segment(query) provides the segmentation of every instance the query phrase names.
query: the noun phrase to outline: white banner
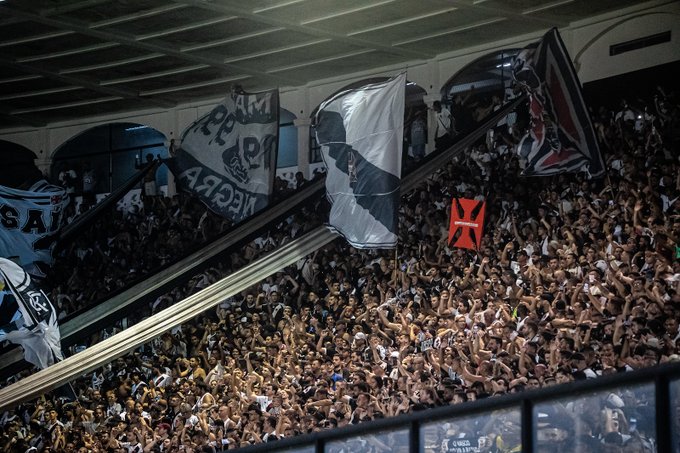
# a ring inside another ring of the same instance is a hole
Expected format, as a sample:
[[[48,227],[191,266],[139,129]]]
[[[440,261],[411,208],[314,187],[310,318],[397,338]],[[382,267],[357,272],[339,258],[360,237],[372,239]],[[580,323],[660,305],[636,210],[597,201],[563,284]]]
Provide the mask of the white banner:
[[[268,205],[275,175],[278,140],[278,117],[279,111],[278,90],[259,93],[232,93],[219,105],[188,128],[183,134],[181,146],[174,158],[168,159],[167,164],[175,175],[178,189],[185,190],[199,197],[211,210],[224,217],[237,222],[249,217]]]
[[[23,268],[32,273],[43,275],[38,266],[43,263],[48,265],[52,263],[52,250],[64,217],[64,211],[69,202],[69,198],[64,189],[42,180],[35,183],[29,190],[21,190],[8,187],[0,186],[0,256],[15,258]]]

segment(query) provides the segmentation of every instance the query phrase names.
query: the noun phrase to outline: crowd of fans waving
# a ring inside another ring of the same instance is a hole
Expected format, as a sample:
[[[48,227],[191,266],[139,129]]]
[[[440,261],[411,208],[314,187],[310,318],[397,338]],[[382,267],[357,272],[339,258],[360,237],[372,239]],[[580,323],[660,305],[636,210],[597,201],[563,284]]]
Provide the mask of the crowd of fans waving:
[[[680,107],[677,98],[660,90],[647,109],[622,103],[620,109],[592,111],[593,121],[610,170],[607,179],[593,180],[582,174],[527,179],[520,176],[522,164],[514,151],[522,128],[500,126],[466,154],[435,173],[402,200],[398,251],[358,251],[339,240],[188,323],[73,383],[80,399],[68,403],[50,395],[1,415],[2,451],[184,452],[220,451],[429,408],[632,370],[678,359],[680,348],[680,262],[674,257],[680,233],[680,173],[679,169]],[[209,240],[229,226],[187,198],[148,198],[142,210],[119,215],[110,228],[104,222],[62,255],[56,271],[63,284],[55,287],[51,297],[65,313],[78,310]],[[582,451],[655,451],[647,394],[630,392],[606,395],[591,406],[571,404],[552,414],[555,451],[571,451],[577,439]],[[225,262],[194,277],[189,284],[158,298],[144,314],[156,313],[324,221],[311,207],[277,226],[276,232],[259,238]],[[509,430],[507,417],[497,417],[485,424],[453,423],[429,451],[449,451],[450,439],[474,439],[477,452],[511,452],[520,443],[519,424]],[[487,217],[481,248],[475,252],[452,248],[447,243],[451,197],[485,198]],[[396,446],[377,442],[368,451],[389,451]]]

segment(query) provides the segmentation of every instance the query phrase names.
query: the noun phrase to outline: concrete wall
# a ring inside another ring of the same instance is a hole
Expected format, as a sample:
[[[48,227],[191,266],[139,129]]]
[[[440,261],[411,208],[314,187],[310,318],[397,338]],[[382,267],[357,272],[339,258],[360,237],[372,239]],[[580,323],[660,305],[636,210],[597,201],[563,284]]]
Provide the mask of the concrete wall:
[[[614,17],[598,23],[579,27],[571,33],[572,39],[570,51],[582,83],[605,78],[621,73],[630,72],[680,60],[680,1],[675,3],[652,9],[635,11],[622,17]],[[671,31],[671,41],[613,56],[609,55],[610,45],[626,42],[666,31]]]

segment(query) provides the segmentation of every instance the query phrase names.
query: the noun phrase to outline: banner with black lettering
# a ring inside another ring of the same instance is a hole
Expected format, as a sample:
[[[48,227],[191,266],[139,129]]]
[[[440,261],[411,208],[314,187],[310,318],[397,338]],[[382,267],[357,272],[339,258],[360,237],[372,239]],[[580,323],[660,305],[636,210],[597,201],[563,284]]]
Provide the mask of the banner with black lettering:
[[[183,133],[181,145],[175,157],[165,161],[175,176],[178,189],[191,193],[198,197],[214,212],[235,222],[248,218],[268,205],[275,175],[278,143],[278,129],[279,107],[278,90],[257,93],[231,92],[223,102],[193,124]]]
[[[0,290],[10,294],[15,299],[20,316],[13,316],[11,320],[12,326],[10,329],[5,322],[0,328],[0,341],[8,340],[13,343],[21,345],[24,350],[24,358],[29,362],[43,369],[63,359],[60,342],[60,333],[57,321],[57,314],[53,306],[45,294],[33,281],[30,275],[19,265],[5,258],[0,258]]]
[[[36,275],[43,275],[41,267],[52,264],[52,251],[58,234],[64,218],[64,211],[69,202],[69,198],[64,188],[53,185],[44,180],[40,180],[27,190],[21,190],[0,185],[0,257],[14,257],[21,266],[29,272]]]

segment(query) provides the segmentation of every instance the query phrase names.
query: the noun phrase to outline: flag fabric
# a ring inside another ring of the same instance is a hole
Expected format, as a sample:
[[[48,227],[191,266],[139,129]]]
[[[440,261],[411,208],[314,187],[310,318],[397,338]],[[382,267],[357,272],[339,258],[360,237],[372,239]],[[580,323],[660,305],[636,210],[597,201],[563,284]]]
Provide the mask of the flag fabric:
[[[4,186],[0,186],[0,257],[18,257],[17,261],[29,272],[35,275],[43,275],[42,267],[52,265],[52,252],[65,216],[65,209],[69,202],[69,198],[64,188],[53,185],[43,179],[35,183],[27,191]]]
[[[278,142],[279,97],[278,89],[259,93],[232,92],[216,107],[189,127],[183,134],[181,144],[174,157],[165,161],[176,177],[177,187],[198,197],[214,212],[235,222],[248,218],[268,205],[275,175]]]
[[[478,250],[481,244],[483,232],[485,213],[485,201],[471,199],[455,198],[452,201],[448,242],[455,247],[474,250]]]
[[[315,118],[316,137],[327,168],[326,184],[327,196],[331,204],[329,227],[344,236],[354,248],[395,248],[397,241],[398,214],[400,193],[401,159],[403,144],[403,124],[406,77],[404,73],[387,81],[341,92],[321,104]]]
[[[513,66],[513,77],[529,94],[529,111],[531,122],[528,133],[521,140],[517,150],[526,161],[523,176],[541,176],[570,172],[587,171],[593,178],[604,175],[604,165],[589,114],[584,102],[578,77],[557,29],[553,28],[543,36],[542,40],[527,47],[516,56]]]
[[[30,275],[19,265],[5,258],[0,258],[0,278],[4,291],[12,295],[17,304],[20,315],[12,318],[17,328],[0,330],[4,336],[0,340],[8,340],[13,343],[21,345],[24,350],[24,358],[29,362],[43,369],[58,361],[63,360],[60,343],[60,333],[57,321],[57,314],[53,306],[45,294],[32,280]]]

